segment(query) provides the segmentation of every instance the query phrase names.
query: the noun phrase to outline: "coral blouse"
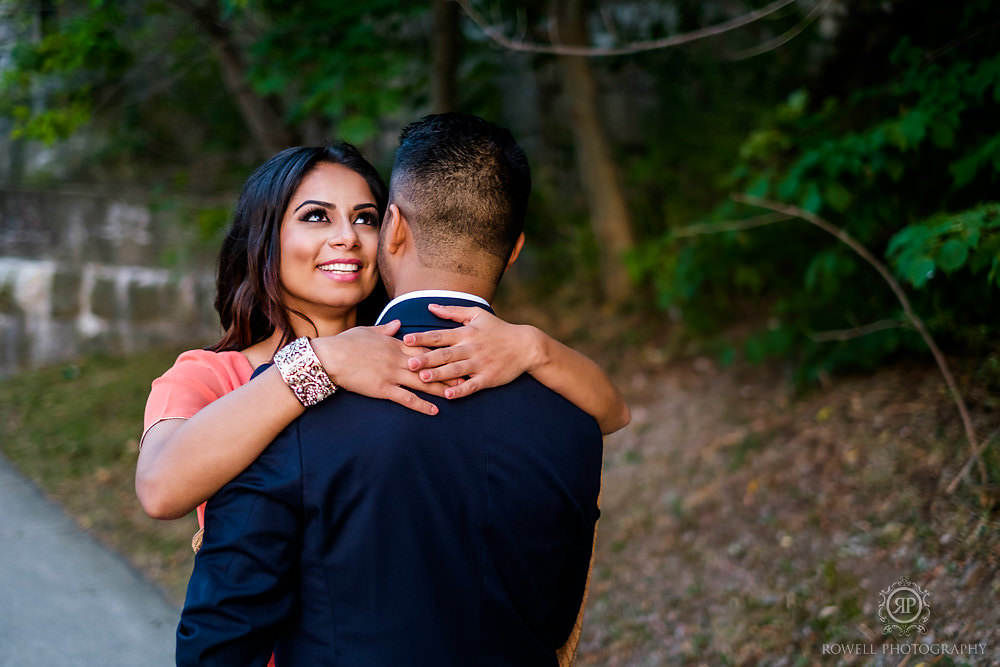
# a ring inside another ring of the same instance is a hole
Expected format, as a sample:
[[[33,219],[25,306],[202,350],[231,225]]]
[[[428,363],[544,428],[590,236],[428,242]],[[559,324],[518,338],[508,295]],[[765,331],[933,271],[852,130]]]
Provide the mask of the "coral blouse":
[[[251,378],[254,370],[250,362],[240,351],[215,352],[198,349],[182,353],[171,368],[153,382],[145,409],[143,437],[154,424],[170,419],[189,419],[211,402],[247,383]],[[197,507],[198,526],[203,530],[206,502]],[[275,667],[273,654],[268,663],[268,667]]]
[[[153,381],[145,409],[143,437],[154,424],[170,419],[189,419],[208,404],[248,382],[252,376],[253,368],[250,362],[240,351],[215,352],[204,350],[191,350],[181,354],[170,369]],[[199,526],[204,527],[205,502],[197,508]]]

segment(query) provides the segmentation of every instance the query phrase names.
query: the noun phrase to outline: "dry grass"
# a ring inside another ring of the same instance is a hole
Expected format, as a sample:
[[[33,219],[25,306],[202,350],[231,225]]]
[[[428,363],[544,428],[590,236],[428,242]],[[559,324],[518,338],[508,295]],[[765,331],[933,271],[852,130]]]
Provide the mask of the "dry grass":
[[[138,569],[163,588],[171,600],[181,602],[192,563],[189,539],[198,525],[193,517],[171,522],[154,521],[143,512],[134,493],[134,470],[144,406],[150,382],[172,364],[177,351],[143,354],[128,359],[94,358],[48,368],[0,381],[0,450],[24,475],[36,483],[86,529],[111,548],[123,554]]]
[[[580,665],[632,666],[656,665],[1000,664],[1000,583],[996,576],[1000,562],[999,489],[966,487],[953,497],[944,496],[944,487],[961,464],[967,450],[958,418],[933,366],[890,369],[868,377],[845,378],[798,396],[775,369],[721,370],[705,358],[671,363],[656,371],[634,371],[628,381],[635,417],[632,426],[608,439],[597,565],[579,660]],[[932,594],[929,633],[906,641],[955,644],[986,642],[986,655],[969,658],[884,656],[823,656],[823,644],[872,644],[879,653],[885,640],[877,615],[879,593],[904,575]],[[984,432],[1000,425],[995,404],[983,396],[976,415]],[[1000,481],[1000,457],[994,444],[989,455],[995,480]]]

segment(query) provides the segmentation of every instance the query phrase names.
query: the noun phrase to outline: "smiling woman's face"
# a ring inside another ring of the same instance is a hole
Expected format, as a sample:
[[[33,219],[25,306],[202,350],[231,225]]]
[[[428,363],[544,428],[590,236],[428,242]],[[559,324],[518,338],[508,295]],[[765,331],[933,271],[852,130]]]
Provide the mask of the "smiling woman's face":
[[[282,220],[280,234],[280,281],[284,294],[284,307],[303,313],[315,322],[348,314],[373,290],[377,280],[376,257],[379,221],[375,200],[364,178],[349,168],[338,164],[320,163],[304,178],[292,197]]]

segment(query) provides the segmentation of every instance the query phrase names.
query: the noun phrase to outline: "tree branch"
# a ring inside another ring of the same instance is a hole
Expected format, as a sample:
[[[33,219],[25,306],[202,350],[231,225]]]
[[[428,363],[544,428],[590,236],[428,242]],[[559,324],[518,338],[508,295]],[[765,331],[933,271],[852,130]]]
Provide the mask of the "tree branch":
[[[986,485],[988,478],[981,454],[983,446],[978,443],[972,422],[962,394],[959,389],[944,356],[927,330],[923,322],[913,310],[908,298],[897,280],[893,277],[888,268],[867,249],[844,230],[808,211],[796,206],[775,202],[744,194],[732,194],[733,200],[801,219],[829,233],[849,247],[876,270],[889,286],[899,301],[906,317],[920,335],[931,352],[948,387],[961,417],[971,452],[971,458],[948,486],[945,492],[950,495],[967,475],[973,461],[977,463],[982,483]]]
[[[781,213],[769,213],[742,220],[702,223],[698,223],[668,231],[669,238],[682,238],[707,234],[721,233],[731,231],[741,231],[771,224],[789,219],[794,216]]]
[[[875,322],[865,325],[848,329],[825,331],[807,334],[812,341],[819,342],[844,341],[866,336],[879,331],[890,329],[910,327],[910,323],[905,321],[890,319]]]
[[[802,21],[784,33],[772,39],[766,41],[752,48],[744,50],[730,56],[730,60],[745,60],[779,48],[789,42],[800,34],[819,17],[822,9],[829,4],[829,0],[819,0],[809,11]]]
[[[673,47],[725,33],[757,21],[778,11],[792,4],[798,0],[777,0],[764,7],[741,16],[715,25],[689,32],[654,40],[646,40],[608,48],[569,45],[552,42],[548,43],[532,42],[511,39],[489,24],[486,20],[471,4],[470,0],[455,0],[478,28],[488,37],[500,46],[514,51],[572,56],[610,56],[630,54]]]

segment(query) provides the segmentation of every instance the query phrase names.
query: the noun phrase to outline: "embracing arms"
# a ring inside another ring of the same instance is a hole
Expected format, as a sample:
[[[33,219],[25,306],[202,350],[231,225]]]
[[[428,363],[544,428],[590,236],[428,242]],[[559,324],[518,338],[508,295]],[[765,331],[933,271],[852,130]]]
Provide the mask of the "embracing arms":
[[[136,492],[146,512],[155,518],[174,519],[184,516],[247,468],[279,433],[304,411],[276,368],[270,367],[251,381],[208,403],[189,418],[167,419],[150,426],[143,438],[136,469]],[[357,327],[339,335],[313,339],[313,346],[323,366],[340,386],[360,394],[394,401],[426,414],[436,414],[437,407],[403,387],[442,394],[444,385],[423,383],[406,366],[407,357],[403,345],[391,337],[399,327],[397,322],[377,327]],[[184,386],[177,391],[193,391]]]
[[[501,385],[526,372],[594,417],[604,433],[611,433],[629,423],[628,407],[613,384],[593,361],[530,326],[509,324],[479,308],[433,306],[434,314],[467,324],[458,329],[407,335],[407,345],[391,337],[398,329],[398,321],[375,327],[357,327],[338,335],[313,339],[312,344],[323,366],[339,386],[359,394],[390,400],[433,416],[438,408],[410,390],[418,390],[450,399],[469,395],[483,388]],[[288,424],[305,411],[272,366],[244,385],[208,403],[189,418],[166,419],[148,427],[137,461],[136,492],[146,512],[157,519],[180,519],[244,470]],[[451,346],[431,351],[422,346]]]

